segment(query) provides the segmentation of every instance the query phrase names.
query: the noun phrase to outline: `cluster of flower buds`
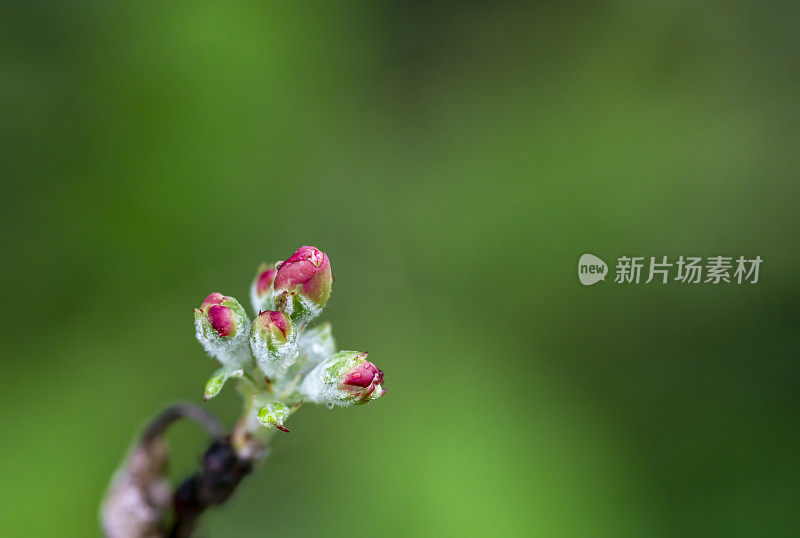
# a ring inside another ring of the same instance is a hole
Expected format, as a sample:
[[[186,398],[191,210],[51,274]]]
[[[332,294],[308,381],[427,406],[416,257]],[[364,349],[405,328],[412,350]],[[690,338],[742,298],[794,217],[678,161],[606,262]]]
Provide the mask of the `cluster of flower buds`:
[[[311,246],[302,246],[288,258],[273,265],[262,263],[251,286],[250,294],[256,317],[251,323],[240,304],[232,297],[211,293],[195,311],[196,336],[208,353],[223,365],[207,382],[205,392],[206,399],[214,397],[229,378],[239,379],[239,387],[252,414],[244,423],[256,423],[271,429],[287,431],[283,422],[304,401],[325,404],[330,407],[369,403],[383,395],[383,372],[366,359],[368,354],[354,351],[337,352],[330,324],[326,323],[307,329],[307,325],[320,314],[330,298],[333,278],[329,258],[323,251]]]

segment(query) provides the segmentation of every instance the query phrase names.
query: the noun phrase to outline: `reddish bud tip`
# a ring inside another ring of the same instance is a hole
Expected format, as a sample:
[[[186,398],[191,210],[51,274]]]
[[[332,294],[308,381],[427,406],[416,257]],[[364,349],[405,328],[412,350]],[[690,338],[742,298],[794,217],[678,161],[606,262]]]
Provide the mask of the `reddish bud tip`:
[[[236,324],[233,313],[230,308],[216,304],[213,304],[208,310],[208,315],[209,321],[213,329],[217,331],[219,335],[224,337],[231,336],[236,332]]]
[[[284,313],[277,311],[262,311],[256,319],[257,326],[265,331],[271,332],[277,337],[285,342],[289,338],[291,331],[291,326],[289,321]]]
[[[218,292],[213,292],[207,296],[201,305],[200,310],[207,311],[210,306],[215,305],[219,305],[228,298],[222,294]]]
[[[383,384],[383,372],[372,363],[367,360],[355,367],[345,374],[345,379],[342,384],[367,388],[371,386]]]

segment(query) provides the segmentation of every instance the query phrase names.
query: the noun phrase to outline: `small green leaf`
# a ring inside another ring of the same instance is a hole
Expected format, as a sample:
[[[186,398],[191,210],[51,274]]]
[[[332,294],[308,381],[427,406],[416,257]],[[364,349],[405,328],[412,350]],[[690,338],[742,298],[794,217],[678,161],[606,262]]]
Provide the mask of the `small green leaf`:
[[[206,383],[204,394],[204,399],[208,400],[214,397],[219,393],[226,382],[230,378],[240,378],[244,373],[242,369],[232,369],[224,367],[216,371]]]

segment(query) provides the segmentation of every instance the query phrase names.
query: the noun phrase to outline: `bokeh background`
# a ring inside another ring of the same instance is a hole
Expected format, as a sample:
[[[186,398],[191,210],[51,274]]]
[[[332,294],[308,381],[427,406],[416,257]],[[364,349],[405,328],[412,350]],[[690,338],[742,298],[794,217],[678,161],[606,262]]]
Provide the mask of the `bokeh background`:
[[[491,2],[331,2],[295,5],[236,0],[224,2],[5,2],[0,9],[0,102],[3,341],[0,395],[0,536],[98,536],[98,505],[112,473],[142,424],[170,402],[201,400],[202,386],[214,367],[193,337],[191,310],[212,290],[245,298],[258,262],[282,259],[303,243],[328,251],[337,280],[325,318],[333,323],[340,347],[365,349],[386,373],[388,396],[370,407],[337,411],[307,407],[291,419],[292,434],[275,439],[272,455],[226,507],[206,515],[203,536],[308,536],[775,537],[800,535],[799,311],[800,7],[797,3],[608,1],[520,5]],[[760,255],[764,260],[758,285],[578,285],[575,263],[584,251],[603,256]],[[170,435],[176,480],[194,470],[205,439],[192,425],[180,425]],[[206,405],[231,425],[236,418],[238,396],[228,389]]]

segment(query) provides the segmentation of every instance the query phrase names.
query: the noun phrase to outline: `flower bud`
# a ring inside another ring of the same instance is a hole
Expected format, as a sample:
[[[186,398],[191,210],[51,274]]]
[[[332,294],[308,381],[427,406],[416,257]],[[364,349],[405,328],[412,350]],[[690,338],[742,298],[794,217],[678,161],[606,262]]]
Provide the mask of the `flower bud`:
[[[322,323],[310,329],[306,329],[300,332],[298,338],[298,355],[296,361],[287,371],[285,378],[299,380],[323,361],[332,355],[336,351],[335,342],[331,331],[331,327],[330,323]]]
[[[310,329],[306,329],[299,337],[298,346],[301,360],[304,360],[304,370],[309,371],[336,352],[335,341],[331,329],[331,323],[322,323]]]
[[[247,348],[247,335],[250,322],[244,310],[236,299],[214,292],[207,296],[199,308],[194,309],[196,336],[207,352],[223,364],[233,367],[242,367],[250,361],[250,354]]]
[[[273,292],[273,283],[277,271],[273,265],[262,263],[259,268],[251,287],[251,301],[255,312],[260,312],[267,309],[271,303]]]
[[[285,421],[291,413],[289,407],[282,403],[278,402],[272,402],[260,408],[257,414],[258,421],[266,427],[280,430],[287,433],[290,431],[283,425]]]
[[[318,316],[330,297],[332,281],[331,267],[327,255],[323,252],[311,246],[303,246],[295,251],[291,257],[277,265],[277,271],[273,285],[275,296],[272,301],[276,307],[290,314],[293,320],[300,322],[306,322]]]
[[[208,310],[208,318],[213,329],[222,337],[228,337],[232,336],[236,333],[237,323],[233,311],[228,307],[220,305],[212,305]]]
[[[383,372],[372,363],[368,361],[366,352],[348,351],[342,351],[333,355],[310,372],[304,380],[301,391],[306,398],[316,403],[324,403],[331,407],[335,405],[344,407],[356,404],[368,403],[382,396],[386,390],[382,388],[383,378]]]
[[[259,367],[268,378],[277,378],[284,374],[288,367],[292,365],[297,357],[297,333],[294,325],[288,317],[281,311],[262,311],[253,322],[250,337],[250,345]]]

